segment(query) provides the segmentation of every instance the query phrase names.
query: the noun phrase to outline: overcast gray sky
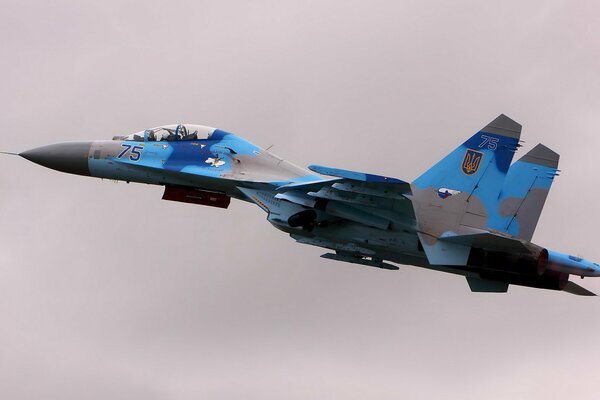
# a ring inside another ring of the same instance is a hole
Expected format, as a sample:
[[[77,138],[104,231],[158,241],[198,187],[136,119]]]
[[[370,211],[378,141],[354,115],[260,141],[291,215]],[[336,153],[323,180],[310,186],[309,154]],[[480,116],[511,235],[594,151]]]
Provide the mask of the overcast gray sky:
[[[267,223],[261,209],[235,201],[227,211],[161,201],[162,188],[66,175],[43,168],[16,157],[3,156],[0,164],[0,399],[429,399],[433,398],[468,399],[597,399],[600,352],[599,300],[513,286],[507,295],[471,294],[463,278],[410,267],[391,272],[319,259],[322,249],[299,245]],[[598,241],[600,66],[600,7],[597,2],[551,1],[252,1],[0,1],[1,84],[0,96],[1,148],[18,151],[57,141],[103,139],[166,123],[199,123],[232,131],[302,166],[313,163],[384,174],[410,181],[501,112],[524,124],[522,154],[540,141],[560,153],[562,174],[555,183],[533,241],[542,245],[600,261]],[[600,280],[576,280],[587,288],[600,292]]]

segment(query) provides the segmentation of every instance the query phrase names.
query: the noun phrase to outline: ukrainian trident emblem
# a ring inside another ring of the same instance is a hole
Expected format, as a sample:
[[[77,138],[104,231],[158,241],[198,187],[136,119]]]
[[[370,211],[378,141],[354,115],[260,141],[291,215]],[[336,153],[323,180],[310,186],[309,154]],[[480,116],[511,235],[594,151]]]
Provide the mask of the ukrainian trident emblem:
[[[483,152],[474,151],[476,150],[467,149],[462,164],[462,170],[464,174],[468,175],[472,175],[478,172],[483,156]]]

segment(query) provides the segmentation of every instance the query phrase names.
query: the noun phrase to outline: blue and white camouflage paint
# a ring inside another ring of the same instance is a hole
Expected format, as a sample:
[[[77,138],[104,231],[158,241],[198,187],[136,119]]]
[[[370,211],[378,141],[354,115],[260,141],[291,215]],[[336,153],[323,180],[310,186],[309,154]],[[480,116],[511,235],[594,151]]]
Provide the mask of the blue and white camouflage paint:
[[[513,157],[520,146],[521,125],[504,115],[500,115],[411,183],[395,178],[316,165],[303,168],[288,162],[236,135],[216,128],[190,124],[165,125],[110,140],[59,143],[22,152],[20,156],[44,166],[65,172],[101,178],[166,186],[163,199],[227,208],[231,198],[256,204],[267,213],[267,220],[276,228],[287,233],[297,242],[330,249],[323,258],[392,270],[399,268],[391,263],[412,265],[465,276],[473,292],[506,292],[510,284],[565,291],[582,295],[594,294],[568,280],[570,276],[600,276],[600,265],[584,259],[550,250],[532,243],[531,239],[553,181],[558,172],[559,155],[540,143],[514,164]]]

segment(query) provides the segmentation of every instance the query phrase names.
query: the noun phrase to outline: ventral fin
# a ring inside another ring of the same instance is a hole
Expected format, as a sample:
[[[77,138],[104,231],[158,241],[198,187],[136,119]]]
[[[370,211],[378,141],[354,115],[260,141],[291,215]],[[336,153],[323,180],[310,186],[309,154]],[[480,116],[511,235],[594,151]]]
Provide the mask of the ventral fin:
[[[483,279],[472,277],[466,277],[467,281],[472,292],[500,293],[504,293],[508,291],[509,283],[505,282]]]
[[[429,264],[434,265],[442,265],[463,266],[467,265],[471,247],[459,244],[436,239],[428,235],[422,233],[418,233],[419,238],[428,260]]]

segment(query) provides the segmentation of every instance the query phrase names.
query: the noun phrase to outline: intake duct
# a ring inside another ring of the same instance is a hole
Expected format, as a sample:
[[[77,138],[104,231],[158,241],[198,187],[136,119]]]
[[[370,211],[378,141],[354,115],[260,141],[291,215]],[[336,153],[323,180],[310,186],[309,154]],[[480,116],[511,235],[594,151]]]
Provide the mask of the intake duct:
[[[288,219],[288,225],[291,227],[301,227],[306,230],[310,230],[314,227],[316,219],[317,219],[317,215],[316,211],[312,210],[304,210],[292,215]]]

